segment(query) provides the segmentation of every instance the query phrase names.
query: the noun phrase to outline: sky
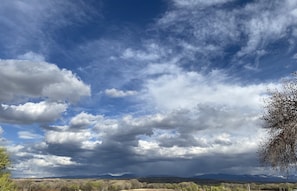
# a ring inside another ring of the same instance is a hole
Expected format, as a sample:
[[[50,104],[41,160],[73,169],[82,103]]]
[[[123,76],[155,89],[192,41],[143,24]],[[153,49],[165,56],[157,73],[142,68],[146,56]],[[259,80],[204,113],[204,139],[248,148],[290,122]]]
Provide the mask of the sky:
[[[262,126],[263,101],[267,95],[267,89],[278,87],[282,79],[288,76],[297,69],[297,1],[293,0],[94,0],[13,0],[2,0],[0,8],[0,143],[7,149],[12,161],[11,173],[15,177],[86,176],[108,174],[118,175],[128,173],[144,176],[153,175],[190,176],[213,173],[244,174],[264,174],[275,173],[259,164],[257,153],[260,143],[268,137]]]

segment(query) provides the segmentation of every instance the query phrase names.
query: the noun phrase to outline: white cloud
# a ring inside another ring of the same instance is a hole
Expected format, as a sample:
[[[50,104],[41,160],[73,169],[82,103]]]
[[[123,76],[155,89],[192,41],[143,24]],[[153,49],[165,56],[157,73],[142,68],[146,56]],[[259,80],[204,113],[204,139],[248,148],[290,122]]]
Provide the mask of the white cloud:
[[[0,87],[2,90],[0,94],[0,101],[8,101],[16,99],[25,98],[41,98],[48,99],[56,101],[66,101],[74,102],[78,101],[81,97],[90,95],[90,87],[82,82],[77,76],[70,71],[65,69],[59,69],[56,65],[43,62],[22,61],[16,60],[0,60]]]
[[[213,132],[215,131],[206,130],[200,133],[195,135],[196,139],[200,139],[204,141],[204,145],[195,145],[193,142],[191,146],[172,145],[170,146],[162,146],[162,143],[157,140],[152,139],[150,140],[138,140],[138,144],[135,148],[136,153],[144,156],[148,156],[148,158],[182,158],[193,159],[198,157],[211,155],[222,154],[234,155],[244,153],[250,152],[250,151],[254,152],[257,150],[259,142],[265,135],[265,131],[262,129],[253,127],[252,129],[256,132],[251,133],[247,133],[241,136],[228,134],[228,133],[232,133],[233,130],[226,128],[222,134]],[[245,129],[245,127],[238,127],[236,131],[241,131]],[[204,135],[200,134],[204,133]]]
[[[106,89],[105,92],[106,95],[111,97],[118,98],[130,96],[136,95],[138,93],[135,91],[128,90],[126,91],[120,90],[113,88],[111,89]]]
[[[157,144],[159,143],[140,140],[138,143],[138,147],[135,149],[136,153],[141,155],[148,156],[148,158],[176,158],[185,158],[190,159],[196,156],[207,153],[208,150],[204,148],[198,147],[178,147],[180,146],[164,147],[160,146]]]
[[[36,103],[28,102],[24,104],[16,105],[10,105],[2,104],[0,108],[0,121],[10,123],[19,123],[17,124],[27,123],[50,122],[56,120],[62,113],[66,111],[67,107],[67,104],[61,103],[52,102],[48,102],[42,101],[43,102]]]
[[[25,177],[29,178],[34,177],[38,178],[45,177],[56,176],[57,174],[53,169],[55,168],[71,166],[75,166],[80,165],[73,161],[71,157],[67,156],[59,155],[59,156],[46,153],[46,149],[48,149],[48,145],[44,142],[38,142],[34,144],[26,144],[26,146],[18,144],[19,145],[8,145],[7,149],[13,162],[13,166],[10,169],[14,177]],[[20,134],[28,134],[26,132]]]
[[[73,117],[70,122],[70,127],[75,128],[87,128],[89,126],[94,124],[98,119],[99,118],[103,118],[100,116],[93,116],[95,115],[84,113],[86,112],[81,112],[81,113]]]
[[[180,58],[172,58],[171,60],[164,63],[149,64],[142,70],[142,74],[148,76],[153,75],[151,76],[157,75],[161,75],[170,74],[175,75],[173,74],[178,74],[182,69],[176,65],[178,63],[179,59]]]
[[[78,165],[78,164],[72,161],[70,157],[61,156],[49,155],[36,154],[31,156],[31,158],[26,160],[20,161],[13,166],[12,171],[15,175],[17,177],[21,177],[25,176],[31,178],[36,178],[45,177],[56,176],[55,172],[53,172],[50,170],[56,167],[62,167],[74,165]]]
[[[98,147],[101,143],[102,145],[102,141],[96,140],[97,141],[93,141],[87,140],[88,141],[83,141],[81,147],[82,149],[89,150],[93,150],[97,148],[95,147]]]
[[[45,136],[45,140],[47,143],[58,144],[68,144],[81,145],[83,141],[84,141],[88,140],[92,138],[92,135],[90,131],[86,130],[84,131],[74,132],[66,131],[62,132],[54,131],[50,131],[46,132]]]
[[[227,105],[223,106],[214,104],[206,105],[203,104],[196,107],[182,109],[168,110],[162,112],[149,115],[135,116],[126,116],[114,119],[82,112],[69,120],[69,124],[56,128],[46,128],[45,131],[44,141],[45,145],[41,147],[31,146],[29,151],[25,151],[23,147],[13,151],[15,158],[25,158],[27,159],[19,163],[19,169],[26,170],[30,173],[39,175],[35,168],[29,170],[30,161],[39,164],[36,166],[46,170],[52,166],[65,168],[74,165],[73,169],[77,168],[77,164],[89,166],[93,164],[91,161],[101,162],[106,165],[112,162],[112,167],[125,164],[134,161],[132,164],[137,166],[139,157],[141,157],[142,165],[148,165],[143,161],[149,161],[153,159],[167,160],[168,159],[180,160],[187,159],[196,159],[200,157],[227,155],[233,155],[256,151],[258,143],[265,134],[264,130],[259,128],[260,124],[258,113],[244,108],[238,108]],[[40,151],[51,154],[53,156],[63,154],[64,157],[69,157],[64,160],[58,161],[46,159],[37,155]],[[114,156],[121,156],[121,164],[116,160],[119,158]],[[99,172],[96,168],[87,172]],[[20,136],[27,136],[27,133],[19,133]],[[19,170],[15,169],[15,174],[19,174]],[[86,156],[88,163],[84,163]],[[74,127],[84,127],[82,128],[72,128]],[[235,166],[240,164],[232,164]]]
[[[202,0],[173,0],[173,1],[176,5],[176,6],[180,7],[184,7],[193,8],[198,6],[199,7],[209,6],[218,5],[233,1],[234,0],[206,0],[208,1]]]
[[[42,52],[49,53],[49,47],[54,46],[56,48],[60,48],[59,46],[55,45],[51,35],[51,32],[58,28],[68,26],[71,24],[84,21],[93,15],[98,13],[98,11],[95,12],[92,7],[87,6],[87,3],[80,1],[74,3],[68,0],[62,1],[58,1],[46,0],[41,3],[40,1],[36,0],[21,1],[17,0],[16,1],[4,0],[1,2],[0,13],[2,16],[0,20],[1,27],[0,31],[5,38],[0,39],[1,44],[5,44],[4,49],[14,56],[18,55],[21,52],[28,49],[41,51]],[[63,51],[61,48],[59,51]]]
[[[9,145],[7,148],[8,152],[12,154],[13,154],[14,157],[23,157],[28,156],[31,154],[23,151],[25,147],[24,145]]]
[[[175,72],[171,74],[166,74],[154,79],[148,80],[145,91],[143,96],[154,105],[157,109],[166,110],[171,110],[179,108],[190,108],[198,104],[211,104],[226,105],[234,107],[240,107],[248,109],[259,109],[262,100],[262,96],[267,90],[268,84],[248,85],[243,86],[239,84],[238,85],[233,82],[228,82],[228,78],[223,72],[215,70],[207,75],[203,75],[195,72],[190,72],[179,70],[175,70]]]
[[[33,59],[41,59],[34,53],[27,53],[28,60],[0,60],[0,87],[2,90],[0,94],[0,100],[2,103],[0,109],[0,121],[6,123],[28,124],[33,123],[38,123],[51,122],[57,119],[65,112],[69,105],[68,103],[73,103],[79,101],[80,98],[91,94],[89,86],[85,84],[74,74],[68,70],[59,68],[55,65],[44,62],[30,61]]]
[[[245,23],[245,28],[244,32],[248,35],[248,40],[245,47],[244,45],[239,53],[238,51],[238,56],[245,56],[250,54],[254,54],[258,50],[266,49],[266,47],[269,43],[280,39],[288,35],[288,29],[297,24],[296,19],[296,15],[294,14],[295,8],[297,4],[287,0],[280,2],[271,2],[265,1],[252,3],[247,5],[242,12],[244,14],[249,15],[250,19],[242,22]]]
[[[75,116],[70,120],[69,125],[66,125],[62,127],[57,127],[53,129],[55,130],[48,130],[45,134],[44,140],[48,144],[72,145],[73,145],[73,148],[91,150],[95,149],[94,148],[102,143],[102,142],[99,136],[103,134],[94,133],[94,127],[99,123],[104,120],[102,116],[100,115],[94,116],[96,115],[88,114],[84,112],[83,112]]]
[[[157,22],[157,28],[169,36],[164,38],[169,41],[161,42],[169,47],[180,47],[176,53],[182,58],[179,65],[185,64],[188,68],[189,62],[195,67],[199,67],[202,62],[205,67],[216,65],[219,69],[221,64],[217,64],[222,62],[227,64],[222,64],[225,68],[233,64],[238,66],[248,64],[246,68],[258,71],[259,61],[264,55],[258,53],[265,51],[269,54],[272,46],[281,41],[283,43],[295,39],[296,23],[296,3],[289,0],[281,1],[270,1],[268,0],[244,3],[240,6],[232,7],[219,5],[230,2],[235,5],[239,2],[226,0],[213,0],[209,1],[191,0],[174,0],[173,5]],[[246,63],[248,59],[254,59],[251,66],[251,60]]]
[[[94,115],[82,112],[75,116],[70,119],[69,124],[65,124],[64,126],[57,126],[47,129],[44,139],[47,144],[73,145],[73,148],[82,149],[93,150],[97,146],[102,143],[102,139],[105,138],[116,132],[118,123],[115,119],[115,121],[109,119],[105,119],[102,115]],[[116,128],[113,126],[116,125]]]
[[[37,140],[35,139],[40,139],[44,136],[38,134],[27,131],[19,131],[18,134],[19,138],[22,139],[34,139]]]
[[[25,54],[21,55],[18,56],[18,59],[23,60],[27,60],[37,62],[44,62],[45,60],[44,56],[31,51],[27,52]]]
[[[148,43],[150,44],[145,44],[145,51],[141,50],[134,50],[130,48],[128,48],[125,50],[124,51],[121,57],[121,58],[126,59],[136,60],[141,61],[155,61],[161,58],[165,55],[166,51],[161,47],[157,44],[153,43]]]
[[[0,125],[0,135],[2,135],[4,131],[2,127]]]
[[[33,161],[31,161],[40,166],[49,166],[53,167],[58,166],[64,165],[62,166],[68,165],[72,165],[76,163],[70,160],[72,159],[69,157],[62,156],[44,155],[35,155]]]

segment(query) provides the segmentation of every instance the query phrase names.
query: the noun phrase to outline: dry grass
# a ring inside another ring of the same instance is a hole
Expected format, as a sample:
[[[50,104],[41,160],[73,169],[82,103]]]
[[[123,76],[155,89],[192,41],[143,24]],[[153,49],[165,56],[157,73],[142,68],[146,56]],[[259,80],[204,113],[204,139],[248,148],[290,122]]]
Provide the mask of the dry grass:
[[[154,189],[146,188],[142,188],[140,189],[136,189],[122,190],[120,191],[175,191],[172,189]]]

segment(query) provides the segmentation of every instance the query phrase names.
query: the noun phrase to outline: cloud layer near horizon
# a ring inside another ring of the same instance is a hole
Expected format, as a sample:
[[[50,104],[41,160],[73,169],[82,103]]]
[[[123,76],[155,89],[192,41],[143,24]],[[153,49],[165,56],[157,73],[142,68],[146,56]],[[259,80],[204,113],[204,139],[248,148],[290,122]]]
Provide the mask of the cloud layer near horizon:
[[[121,172],[131,172],[142,175],[142,170],[146,169],[145,174],[163,174],[178,173],[183,177],[189,173],[194,174],[198,172],[203,173],[220,171],[238,173],[247,167],[241,167],[241,163],[236,166],[235,161],[243,160],[247,157],[252,160],[251,165],[256,161],[255,154],[260,138],[266,134],[260,127],[259,114],[262,96],[266,91],[268,84],[250,85],[242,86],[231,84],[224,80],[224,74],[216,70],[207,76],[202,75],[195,72],[187,72],[175,69],[170,74],[149,80],[143,91],[135,96],[144,102],[142,105],[147,107],[147,111],[155,111],[151,114],[136,116],[127,114],[117,118],[82,112],[70,118],[64,123],[60,125],[43,126],[44,136],[39,138],[40,142],[32,143],[29,147],[15,146],[13,151],[16,155],[16,176],[54,176],[57,171],[65,175],[77,174],[81,170],[86,168],[88,171],[81,171],[80,175],[96,174],[98,171],[114,173]],[[53,121],[65,111],[53,113],[57,116],[46,115],[52,111],[48,108],[43,112],[41,105],[46,102],[40,102],[33,116],[42,121],[42,114]],[[21,106],[5,106],[21,113],[21,107],[29,106],[23,110],[23,124],[30,115],[24,115],[26,110],[33,112],[29,102]],[[209,157],[227,157],[226,161],[221,159],[221,169],[219,166],[213,167],[213,161],[205,161]],[[176,163],[186,163],[185,168],[167,171],[169,167],[173,168]],[[35,137],[28,131],[23,131],[18,134],[20,139],[28,139],[28,135]],[[249,169],[249,173],[257,173],[257,165]],[[197,165],[197,161],[206,163],[202,166]],[[45,118],[42,122],[48,122]]]

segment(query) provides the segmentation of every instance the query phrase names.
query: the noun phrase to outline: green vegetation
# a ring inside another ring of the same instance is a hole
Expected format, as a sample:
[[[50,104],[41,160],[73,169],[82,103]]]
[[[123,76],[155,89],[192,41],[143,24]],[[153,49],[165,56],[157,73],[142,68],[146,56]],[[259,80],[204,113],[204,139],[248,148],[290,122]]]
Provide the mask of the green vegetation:
[[[15,181],[17,185],[17,191],[249,191],[247,190],[254,191],[291,191],[295,188],[297,188],[297,184],[290,183],[270,184],[260,184],[252,183],[248,184],[234,183],[217,183],[201,184],[193,182],[184,182],[172,183],[160,182],[156,183],[148,182],[141,182],[137,179],[125,180],[114,180],[92,179],[16,179]]]
[[[3,191],[11,191],[15,190],[15,186],[13,181],[11,180],[9,171],[7,169],[8,165],[9,167],[10,161],[8,155],[6,152],[6,150],[4,148],[0,148],[0,190]]]

